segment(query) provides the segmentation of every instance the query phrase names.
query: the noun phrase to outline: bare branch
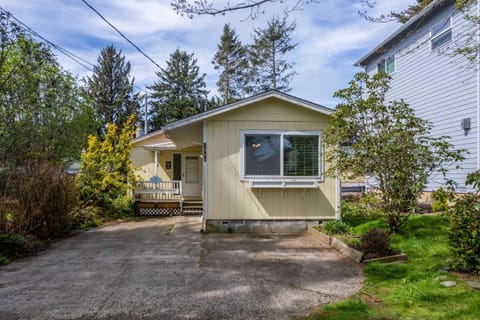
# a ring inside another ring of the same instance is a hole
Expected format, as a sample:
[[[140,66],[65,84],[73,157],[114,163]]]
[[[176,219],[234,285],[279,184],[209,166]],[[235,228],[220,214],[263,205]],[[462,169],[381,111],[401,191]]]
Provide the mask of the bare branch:
[[[219,6],[215,6],[214,0],[195,0],[191,1],[187,0],[172,0],[171,5],[173,9],[177,14],[191,18],[198,15],[212,15],[210,16],[223,15],[237,11],[249,11],[248,18],[255,19],[260,14],[266,13],[260,8],[269,3],[281,4],[285,6],[284,12],[287,13],[294,11],[302,10],[305,5],[311,3],[317,3],[319,0],[240,0],[232,2],[228,1],[223,7]],[[290,7],[284,4],[289,1],[295,1],[294,5]]]

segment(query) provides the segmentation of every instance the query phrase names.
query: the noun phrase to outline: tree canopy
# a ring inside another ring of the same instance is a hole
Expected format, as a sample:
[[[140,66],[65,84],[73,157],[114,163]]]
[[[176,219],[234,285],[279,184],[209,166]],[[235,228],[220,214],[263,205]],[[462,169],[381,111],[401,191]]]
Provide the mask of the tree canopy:
[[[391,230],[395,233],[415,207],[415,201],[419,193],[423,191],[431,174],[435,172],[445,176],[449,166],[463,159],[462,150],[454,150],[447,136],[435,137],[431,135],[432,123],[415,116],[414,112],[403,100],[386,103],[385,96],[389,88],[390,77],[381,72],[373,76],[363,73],[356,74],[349,87],[336,92],[335,96],[342,101],[336,108],[328,129],[325,133],[324,141],[331,148],[327,153],[327,159],[331,165],[329,174],[334,174],[338,171],[355,177],[372,177],[376,186],[383,208],[388,215],[388,220]]]
[[[218,91],[224,104],[226,104],[242,98],[245,90],[244,89],[247,83],[248,60],[247,56],[247,52],[236,34],[234,29],[231,28],[229,24],[224,24],[223,33],[221,37],[220,42],[217,47],[217,51],[212,61],[215,70],[220,71],[219,79],[217,82]]]
[[[206,106],[208,90],[206,90],[205,78],[205,74],[201,74],[193,53],[190,54],[177,48],[170,56],[169,60],[166,61],[167,67],[162,69],[156,73],[158,80],[149,88],[152,90],[151,99],[152,108],[150,111],[150,125],[154,130],[159,129],[162,125],[182,119],[196,114],[204,110]]]
[[[121,128],[128,118],[132,115],[138,115],[139,109],[139,94],[134,92],[134,79],[130,75],[131,68],[130,62],[126,62],[122,52],[116,49],[113,45],[109,45],[101,50],[97,63],[94,67],[92,76],[87,78],[85,91],[89,99],[93,102],[95,109],[95,115],[98,125],[97,132],[104,135],[108,123],[112,123]]]
[[[288,24],[286,18],[281,19],[274,17],[269,20],[266,29],[254,29],[254,41],[249,50],[253,75],[253,87],[255,92],[265,91],[269,89],[276,89],[287,92],[291,90],[289,86],[290,81],[296,73],[292,69],[295,63],[287,61],[285,56],[296,47],[299,43],[292,43],[291,35],[296,27],[295,23]]]

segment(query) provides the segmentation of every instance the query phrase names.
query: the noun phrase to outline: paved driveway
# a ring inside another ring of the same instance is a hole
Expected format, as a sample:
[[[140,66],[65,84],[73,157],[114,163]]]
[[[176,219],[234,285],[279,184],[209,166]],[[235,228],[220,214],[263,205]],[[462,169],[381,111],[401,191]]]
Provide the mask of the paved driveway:
[[[0,268],[0,319],[179,319],[289,319],[308,314],[316,306],[350,296],[362,286],[362,272],[359,266],[347,260],[337,252],[308,235],[280,236],[274,235],[200,234],[200,217],[172,217],[151,219],[114,225],[90,231],[57,243],[49,250],[37,256]]]

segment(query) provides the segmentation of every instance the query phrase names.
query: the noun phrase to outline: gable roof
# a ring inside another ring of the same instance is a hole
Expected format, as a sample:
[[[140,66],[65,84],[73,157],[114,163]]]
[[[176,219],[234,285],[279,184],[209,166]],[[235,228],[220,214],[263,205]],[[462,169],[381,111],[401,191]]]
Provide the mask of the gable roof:
[[[328,108],[324,106],[281,92],[277,90],[270,90],[238,101],[233,103],[229,104],[192,116],[175,122],[164,126],[162,131],[166,131],[174,129],[187,125],[202,121],[208,118],[222,114],[245,106],[266,99],[274,97],[278,99],[298,105],[303,107],[326,115],[330,115],[333,113],[333,109]]]
[[[366,65],[366,64],[377,56],[383,53],[391,46],[397,42],[401,41],[404,36],[409,32],[417,28],[424,23],[426,19],[433,15],[443,8],[454,3],[454,0],[434,0],[426,7],[416,15],[409,20],[398,29],[392,34],[356,62],[355,62],[354,66],[361,67]]]

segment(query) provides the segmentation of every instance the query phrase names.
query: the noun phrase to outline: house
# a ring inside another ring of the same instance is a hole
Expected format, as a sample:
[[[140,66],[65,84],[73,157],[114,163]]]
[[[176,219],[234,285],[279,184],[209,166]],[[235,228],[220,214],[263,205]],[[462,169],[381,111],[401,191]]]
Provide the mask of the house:
[[[135,193],[137,208],[141,214],[202,213],[204,230],[255,232],[275,231],[280,232],[305,230],[308,224],[316,224],[320,221],[340,218],[340,184],[338,179],[324,176],[324,172],[328,164],[324,160],[322,146],[322,132],[328,127],[332,110],[322,106],[278,91],[273,90],[166,125],[162,130],[135,139],[133,143],[132,156],[133,163],[142,179]]]
[[[417,116],[429,121],[434,125],[432,134],[436,136],[450,136],[450,142],[458,149],[465,149],[469,152],[461,165],[462,169],[456,169],[456,164],[451,164],[447,178],[455,181],[458,185],[457,191],[462,192],[469,191],[465,185],[465,178],[467,174],[480,168],[480,139],[478,127],[480,112],[480,72],[478,60],[473,62],[463,56],[454,54],[455,50],[465,45],[473,36],[478,38],[478,29],[464,18],[463,13],[457,11],[454,0],[436,0],[411,19],[369,52],[357,61],[355,65],[363,68],[370,74],[383,71],[391,75],[392,79],[386,101],[398,100],[402,99],[414,109]],[[445,179],[440,175],[430,177],[427,191],[433,191],[443,184]],[[471,7],[472,12],[478,13],[478,2]]]

